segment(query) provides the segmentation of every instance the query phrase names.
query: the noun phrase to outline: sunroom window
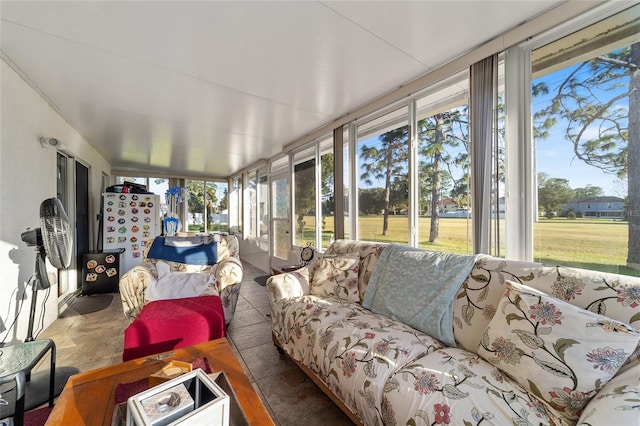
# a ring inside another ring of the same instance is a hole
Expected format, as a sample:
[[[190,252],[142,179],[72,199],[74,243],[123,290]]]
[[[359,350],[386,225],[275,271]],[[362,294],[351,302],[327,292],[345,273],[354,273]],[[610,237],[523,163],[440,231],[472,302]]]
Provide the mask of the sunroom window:
[[[294,211],[293,215],[294,227],[294,245],[299,246],[305,246],[309,244],[315,247],[316,209],[316,179],[315,146],[294,154],[294,174],[293,178],[294,188]]]
[[[623,12],[534,50],[532,54],[532,107],[537,185],[537,218],[534,228],[534,258],[539,261],[635,275],[639,272],[626,266],[640,266],[640,146],[640,89],[638,75],[640,60],[640,5]]]
[[[437,250],[461,253],[471,253],[473,249],[471,227],[469,136],[468,75],[464,72],[430,88],[425,96],[418,99],[416,103],[418,151],[418,242],[420,247]]]
[[[228,231],[228,223],[226,211],[227,184],[223,182],[215,182],[199,180],[186,180],[186,186],[188,194],[188,198],[187,227],[182,231],[201,232]]]
[[[318,143],[318,147],[320,158],[319,182],[320,192],[320,210],[319,208],[320,219],[319,223],[320,227],[320,247],[327,248],[334,235],[335,206],[334,193],[334,168],[333,137],[329,136]]]
[[[362,240],[409,243],[408,200],[408,171],[409,143],[408,107],[404,106],[357,126],[357,138],[358,202],[358,239]]]
[[[242,176],[234,176],[231,181],[231,186],[228,199],[229,229],[230,232],[242,232],[242,208],[243,204],[242,189]]]

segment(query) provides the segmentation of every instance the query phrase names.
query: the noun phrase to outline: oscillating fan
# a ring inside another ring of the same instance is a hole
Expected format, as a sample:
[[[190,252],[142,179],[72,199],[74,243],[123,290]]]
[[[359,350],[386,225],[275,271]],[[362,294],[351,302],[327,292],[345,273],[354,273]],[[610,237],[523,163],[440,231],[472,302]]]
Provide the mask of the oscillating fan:
[[[32,296],[28,330],[28,335],[25,341],[33,341],[33,328],[36,306],[37,291],[51,286],[47,273],[45,260],[46,256],[55,268],[64,269],[69,266],[72,254],[72,242],[71,225],[61,202],[58,198],[51,198],[43,201],[40,206],[40,228],[28,229],[21,234],[22,240],[29,246],[35,246],[37,253],[35,263],[35,272],[29,282],[32,287]]]

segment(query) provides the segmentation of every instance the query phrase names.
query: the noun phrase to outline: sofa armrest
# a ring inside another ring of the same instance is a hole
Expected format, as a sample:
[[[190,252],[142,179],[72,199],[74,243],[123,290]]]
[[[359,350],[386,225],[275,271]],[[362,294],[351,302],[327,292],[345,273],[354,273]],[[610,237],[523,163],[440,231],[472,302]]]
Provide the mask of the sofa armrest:
[[[136,266],[123,275],[119,281],[119,288],[124,314],[131,322],[140,312],[145,304],[145,292],[148,286],[157,280],[157,277],[154,264],[150,262],[145,262]]]
[[[266,285],[268,290],[269,300],[272,307],[279,300],[302,296],[310,293],[309,272],[307,265],[297,270],[290,272],[271,276],[267,280]]]
[[[577,425],[586,426],[609,424],[615,419],[615,423],[621,425],[627,425],[638,424],[640,408],[640,377],[638,374],[638,364],[633,368],[628,369],[617,375],[602,388],[583,410]]]

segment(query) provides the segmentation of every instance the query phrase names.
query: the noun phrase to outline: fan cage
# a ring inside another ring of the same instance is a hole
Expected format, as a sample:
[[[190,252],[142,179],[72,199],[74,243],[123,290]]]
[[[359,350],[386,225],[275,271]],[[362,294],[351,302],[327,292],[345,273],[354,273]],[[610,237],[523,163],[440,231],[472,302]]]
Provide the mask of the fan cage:
[[[67,268],[70,265],[72,252],[71,226],[67,215],[59,199],[55,198],[45,200],[41,203],[40,210],[41,230],[43,242],[49,260],[54,267],[61,269]]]

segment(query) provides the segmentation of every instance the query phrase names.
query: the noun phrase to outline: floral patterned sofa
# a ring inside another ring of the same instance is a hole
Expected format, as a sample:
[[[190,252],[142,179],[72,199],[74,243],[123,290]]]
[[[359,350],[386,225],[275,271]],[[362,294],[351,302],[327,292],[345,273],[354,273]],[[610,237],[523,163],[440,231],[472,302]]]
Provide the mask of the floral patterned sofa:
[[[174,262],[162,259],[148,258],[149,246],[145,250],[143,262],[127,272],[120,278],[119,287],[124,313],[132,322],[148,302],[145,298],[145,292],[151,283],[155,283],[158,277],[157,263],[161,260],[170,266],[170,270],[175,272],[198,273],[212,275],[216,278],[210,280],[211,284],[201,295],[218,295],[221,300],[227,325],[233,319],[240,291],[241,283],[243,276],[243,267],[240,259],[238,238],[234,235],[226,234],[220,234],[220,238],[217,242],[217,263],[213,265],[199,265]]]
[[[640,416],[640,352],[638,348],[640,317],[640,278],[482,256],[473,263],[471,271],[455,290],[452,303],[454,346],[448,346],[431,336],[396,320],[363,308],[362,303],[379,258],[387,246],[380,243],[338,240],[317,261],[294,272],[271,277],[267,282],[271,311],[273,339],[279,350],[284,351],[355,423],[368,425],[503,424],[597,425],[612,424],[637,424]],[[410,298],[405,301],[408,307],[420,301]]]

